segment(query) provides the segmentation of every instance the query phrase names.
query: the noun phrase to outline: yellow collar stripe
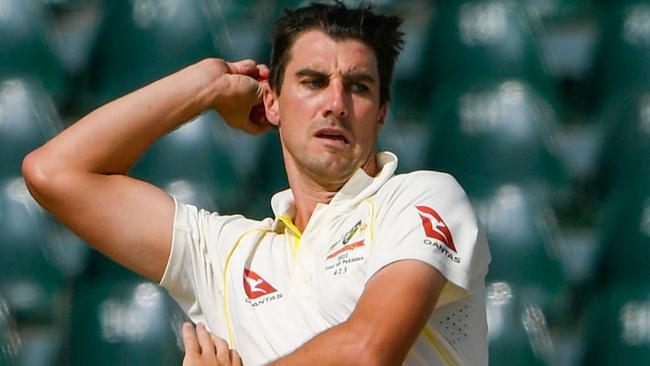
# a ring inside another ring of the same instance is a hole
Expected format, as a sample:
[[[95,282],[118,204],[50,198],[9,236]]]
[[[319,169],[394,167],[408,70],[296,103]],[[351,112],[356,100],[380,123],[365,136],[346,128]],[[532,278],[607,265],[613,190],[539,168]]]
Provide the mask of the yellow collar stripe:
[[[277,218],[299,239],[301,239],[302,234],[300,230],[296,227],[292,221],[291,217],[287,215],[282,215]]]

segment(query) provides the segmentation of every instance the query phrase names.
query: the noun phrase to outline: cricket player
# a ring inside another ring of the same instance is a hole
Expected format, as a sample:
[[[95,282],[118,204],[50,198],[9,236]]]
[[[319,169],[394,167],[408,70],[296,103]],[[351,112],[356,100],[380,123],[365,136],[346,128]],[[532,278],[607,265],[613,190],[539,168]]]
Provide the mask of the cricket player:
[[[389,152],[376,152],[376,142],[388,112],[392,72],[403,41],[398,16],[378,14],[365,5],[354,9],[337,2],[331,5],[314,4],[286,13],[275,25],[270,67],[248,60],[229,62],[216,58],[208,58],[100,107],[27,156],[22,167],[26,182],[36,200],[98,251],[166,288],[198,327],[185,326],[186,365],[214,364],[341,365],[487,365],[487,332],[483,284],[490,259],[489,249],[464,191],[450,175],[429,171],[395,174],[399,158]],[[289,188],[270,198],[275,217],[257,221],[238,215],[221,215],[180,202],[155,186],[127,176],[129,169],[154,141],[208,109],[215,109],[231,127],[257,134],[276,129],[280,137]]]

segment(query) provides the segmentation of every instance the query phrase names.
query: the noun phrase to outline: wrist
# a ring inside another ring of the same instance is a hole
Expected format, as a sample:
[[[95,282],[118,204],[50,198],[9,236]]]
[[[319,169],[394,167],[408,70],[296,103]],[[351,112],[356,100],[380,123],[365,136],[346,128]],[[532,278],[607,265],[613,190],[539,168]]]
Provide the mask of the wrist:
[[[224,61],[216,58],[206,58],[188,67],[184,71],[188,73],[187,78],[184,80],[191,89],[190,93],[193,96],[196,107],[202,112],[213,107],[218,96],[219,88],[217,88],[217,80],[227,72],[227,67]]]

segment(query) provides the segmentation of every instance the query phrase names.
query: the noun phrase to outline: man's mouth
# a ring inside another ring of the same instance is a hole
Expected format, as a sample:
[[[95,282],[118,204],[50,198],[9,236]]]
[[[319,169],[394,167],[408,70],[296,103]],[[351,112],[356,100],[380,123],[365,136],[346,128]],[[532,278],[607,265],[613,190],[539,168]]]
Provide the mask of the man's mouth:
[[[350,143],[344,131],[336,128],[324,128],[317,131],[315,135],[316,137],[321,138],[328,139],[341,142],[346,144]]]

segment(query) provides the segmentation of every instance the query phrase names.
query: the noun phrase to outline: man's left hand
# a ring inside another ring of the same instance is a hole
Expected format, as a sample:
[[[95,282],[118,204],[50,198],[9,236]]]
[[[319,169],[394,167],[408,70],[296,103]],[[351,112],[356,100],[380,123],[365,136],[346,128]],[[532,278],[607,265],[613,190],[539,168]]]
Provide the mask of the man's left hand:
[[[196,326],[196,331],[190,322],[183,325],[183,341],[185,349],[185,356],[183,362],[183,366],[242,366],[242,362],[237,352],[230,349],[226,341],[208,332],[203,323]]]

